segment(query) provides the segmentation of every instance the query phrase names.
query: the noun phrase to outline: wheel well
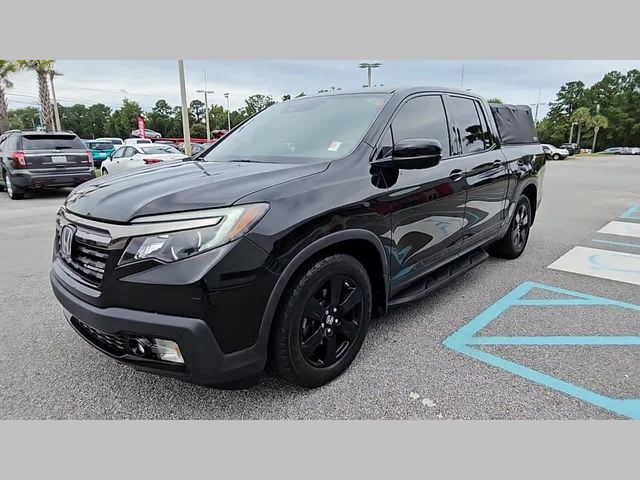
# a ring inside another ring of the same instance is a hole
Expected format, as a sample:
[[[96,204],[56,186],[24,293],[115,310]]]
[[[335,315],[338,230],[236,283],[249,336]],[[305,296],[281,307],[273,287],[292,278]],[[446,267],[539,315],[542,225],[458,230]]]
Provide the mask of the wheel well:
[[[340,253],[349,255],[355,258],[363,265],[367,272],[371,283],[373,304],[372,315],[375,317],[383,315],[386,311],[387,301],[386,289],[383,264],[382,259],[378,250],[370,241],[362,239],[350,239],[341,241],[326,247],[315,253],[298,268],[292,277],[295,278],[296,274],[321,258],[334,254]]]
[[[532,224],[535,219],[536,212],[537,206],[537,187],[533,184],[529,184],[523,191],[523,195],[526,195],[529,199],[532,211]]]

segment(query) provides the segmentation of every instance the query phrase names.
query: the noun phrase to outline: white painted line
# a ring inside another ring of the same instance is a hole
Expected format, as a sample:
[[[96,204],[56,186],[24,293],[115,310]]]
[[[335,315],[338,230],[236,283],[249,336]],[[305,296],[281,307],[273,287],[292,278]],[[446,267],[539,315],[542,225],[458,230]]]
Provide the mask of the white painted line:
[[[597,233],[602,233],[609,234],[640,238],[640,224],[628,222],[612,221],[600,229]]]
[[[548,268],[618,281],[640,285],[640,255],[612,251],[585,247],[575,247],[547,267]]]

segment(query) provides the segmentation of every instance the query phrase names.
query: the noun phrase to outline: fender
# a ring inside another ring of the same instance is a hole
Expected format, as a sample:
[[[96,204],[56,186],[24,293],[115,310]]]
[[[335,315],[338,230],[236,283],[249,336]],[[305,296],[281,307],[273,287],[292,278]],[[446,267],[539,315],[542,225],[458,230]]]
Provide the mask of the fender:
[[[263,315],[258,338],[256,346],[258,350],[267,349],[272,322],[278,305],[284,291],[293,276],[301,265],[319,251],[343,241],[358,239],[367,241],[376,247],[382,263],[385,292],[384,299],[386,309],[389,292],[389,267],[384,248],[379,238],[372,232],[362,229],[350,229],[332,233],[317,240],[303,248],[284,269],[271,293]]]

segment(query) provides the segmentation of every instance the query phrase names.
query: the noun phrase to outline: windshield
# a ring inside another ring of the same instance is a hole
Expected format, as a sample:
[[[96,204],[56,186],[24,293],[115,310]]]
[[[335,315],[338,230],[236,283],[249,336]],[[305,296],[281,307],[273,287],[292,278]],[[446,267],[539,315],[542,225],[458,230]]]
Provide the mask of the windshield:
[[[160,145],[156,145],[152,147],[140,147],[143,153],[148,154],[180,154],[180,152],[175,148],[171,146]]]
[[[305,98],[279,103],[268,108],[247,122],[223,140],[217,143],[203,159],[207,161],[236,161],[241,160],[266,161],[289,162],[293,163],[335,159],[345,156],[355,148],[390,96],[387,94],[347,94]]]

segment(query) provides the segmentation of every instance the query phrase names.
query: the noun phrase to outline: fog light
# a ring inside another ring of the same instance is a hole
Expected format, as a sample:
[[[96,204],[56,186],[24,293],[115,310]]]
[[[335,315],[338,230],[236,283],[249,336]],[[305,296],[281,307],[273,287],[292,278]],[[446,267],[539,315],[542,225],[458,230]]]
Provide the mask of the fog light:
[[[183,364],[185,363],[178,344],[172,341],[156,338],[152,339],[151,351],[161,360],[170,362]]]

